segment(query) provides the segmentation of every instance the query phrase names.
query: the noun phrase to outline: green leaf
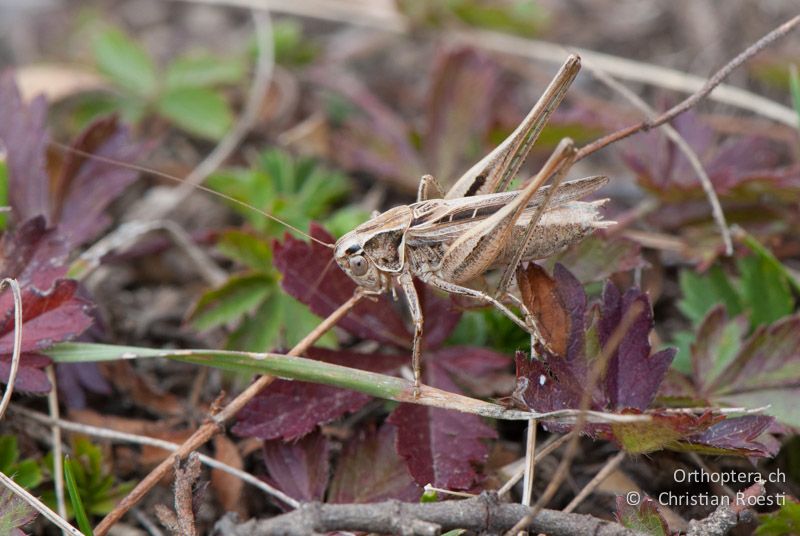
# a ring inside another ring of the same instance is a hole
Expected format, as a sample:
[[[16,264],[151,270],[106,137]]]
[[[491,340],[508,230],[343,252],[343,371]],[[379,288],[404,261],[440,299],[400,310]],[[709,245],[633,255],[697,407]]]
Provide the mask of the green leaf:
[[[77,523],[82,533],[88,536],[93,534],[92,526],[89,521],[79,491],[73,471],[72,463],[69,456],[65,456],[64,463],[64,474],[66,487]]]
[[[676,355],[671,365],[675,369],[684,374],[690,374],[692,370],[691,355],[691,345],[695,341],[696,336],[693,331],[687,330],[682,330],[675,333],[671,343],[667,346],[672,346],[677,348]]]
[[[788,536],[796,534],[800,534],[800,503],[798,502],[789,500],[776,512],[764,515],[760,526],[756,529],[755,534],[758,536]]]
[[[190,319],[197,329],[206,330],[235,320],[258,305],[274,288],[274,281],[262,273],[249,274],[232,276],[220,287],[207,292],[201,296],[190,315]]]
[[[273,35],[275,62],[281,65],[294,66],[301,66],[312,62],[317,54],[317,47],[313,46],[302,34],[302,27],[295,20],[278,20],[273,25]]]
[[[693,324],[698,324],[714,306],[720,303],[724,304],[729,315],[733,316],[739,314],[742,310],[741,300],[736,290],[720,266],[715,265],[705,274],[697,274],[690,270],[682,270],[679,276],[679,281],[682,293],[682,298],[678,305],[681,312],[691,320]]]
[[[652,536],[668,536],[670,533],[666,522],[658,510],[657,503],[648,497],[644,497],[640,504],[634,505],[629,505],[622,497],[618,497],[617,502],[617,512],[616,516],[620,524],[632,530]]]
[[[323,225],[330,233],[336,237],[340,237],[366,221],[370,219],[370,213],[362,208],[355,206],[347,206],[338,210],[330,217],[325,220]]]
[[[245,72],[245,66],[241,60],[228,58],[223,59],[208,55],[183,56],[172,62],[167,69],[165,76],[166,77],[165,86],[168,90],[191,88],[212,87],[221,85],[238,83],[243,79]]]
[[[221,138],[229,129],[233,122],[233,114],[227,102],[218,92],[205,88],[181,88],[168,91],[159,98],[156,104],[159,113],[173,122],[179,127],[194,135],[214,140]]]
[[[272,265],[272,254],[270,246],[265,240],[259,238],[248,232],[237,230],[231,230],[223,233],[217,244],[217,248],[226,256],[242,264],[255,271],[268,271]]]
[[[96,37],[93,43],[93,52],[97,66],[102,73],[111,78],[114,83],[124,90],[145,98],[151,97],[157,92],[158,84],[158,78],[153,60],[141,46],[127,37],[124,33],[117,29],[112,28],[105,31]]]
[[[19,456],[18,446],[16,437],[11,435],[0,436],[0,469],[3,473],[8,474],[12,471],[12,466],[17,460]]]
[[[29,490],[35,488],[42,482],[43,478],[40,465],[33,459],[25,459],[15,465],[12,474],[14,481],[24,488]]]
[[[796,64],[790,64],[789,69],[789,75],[790,91],[792,98],[793,106],[798,117],[798,127],[800,130],[800,76],[798,72]]]
[[[461,536],[467,532],[466,529],[453,529],[441,535],[444,536]]]
[[[319,323],[319,319],[309,311],[306,306],[281,292],[277,292],[270,295],[268,299],[264,301],[252,315],[246,318],[229,338],[227,347],[231,349],[260,352],[266,351],[279,347],[292,347],[298,342]],[[317,341],[316,345],[323,347],[335,347],[336,340],[333,334],[329,332]]]
[[[749,315],[751,326],[755,327],[764,324],[768,324],[792,313],[794,306],[794,300],[789,288],[789,284],[783,272],[762,255],[757,255],[740,259],[737,264],[741,275],[742,296],[749,309]]]

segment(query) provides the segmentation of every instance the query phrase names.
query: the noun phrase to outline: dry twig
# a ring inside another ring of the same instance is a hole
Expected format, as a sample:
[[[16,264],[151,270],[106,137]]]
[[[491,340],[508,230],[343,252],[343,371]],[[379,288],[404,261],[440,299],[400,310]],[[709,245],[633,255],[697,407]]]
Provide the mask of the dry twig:
[[[261,521],[253,520],[240,524],[228,517],[222,519],[216,526],[216,534],[231,536],[262,536],[280,534],[286,536],[299,536],[336,531],[358,531],[410,535],[431,536],[453,529],[464,529],[482,534],[498,534],[506,530],[531,510],[521,504],[501,503],[494,494],[485,493],[472,499],[446,501],[433,503],[403,503],[396,501],[368,504],[329,504],[307,503],[292,512]],[[530,525],[532,529],[553,536],[573,536],[579,534],[591,534],[595,536],[635,536],[639,534],[616,523],[587,515],[565,513],[552,510],[543,510]]]

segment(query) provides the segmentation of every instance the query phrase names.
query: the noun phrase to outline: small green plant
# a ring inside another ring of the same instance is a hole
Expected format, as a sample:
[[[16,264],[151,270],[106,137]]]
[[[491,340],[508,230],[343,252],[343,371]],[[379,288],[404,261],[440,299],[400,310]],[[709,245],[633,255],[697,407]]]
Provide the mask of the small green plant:
[[[684,373],[690,370],[689,347],[697,337],[695,331],[709,312],[716,306],[722,304],[729,316],[745,315],[751,330],[763,325],[768,325],[791,314],[796,306],[792,290],[797,291],[799,286],[794,276],[770,252],[751,237],[744,239],[754,254],[737,260],[736,266],[738,277],[731,276],[719,265],[715,265],[702,275],[690,270],[681,271],[679,281],[683,297],[678,303],[678,308],[692,323],[692,329],[676,332],[673,343],[680,348],[673,365]],[[743,329],[740,324],[730,323],[721,343],[721,360],[731,356],[738,351]]]
[[[215,140],[224,135],[233,122],[233,113],[221,90],[226,86],[235,85],[243,80],[245,73],[245,62],[240,58],[220,58],[204,53],[179,56],[162,69],[158,68],[154,60],[143,47],[117,28],[107,28],[98,32],[92,42],[92,50],[96,67],[114,84],[117,94],[94,100],[80,111],[87,118],[104,113],[119,112],[126,121],[135,123],[152,114],[156,114],[195,136]]]
[[[800,533],[800,503],[795,501],[788,501],[777,511],[769,514],[763,517],[761,525],[756,529],[755,534],[759,536],[790,536]]]
[[[20,453],[16,436],[9,435],[2,435],[0,438],[0,471],[10,477],[22,487],[30,490],[39,485],[42,481],[42,473],[37,461],[31,458],[28,458],[20,460]]]
[[[228,349],[259,351],[295,344],[319,321],[305,306],[278,289],[279,275],[272,263],[271,240],[282,235],[286,228],[253,211],[234,204],[251,226],[252,230],[230,230],[223,233],[218,243],[221,252],[244,267],[245,271],[233,275],[220,287],[203,294],[190,317],[198,329],[208,329],[224,325],[235,326],[228,339]],[[332,214],[332,208],[348,191],[348,180],[344,175],[328,170],[309,159],[295,159],[279,150],[269,150],[262,153],[253,167],[228,169],[209,177],[209,184],[212,188],[282,219],[301,229],[306,229],[312,220],[323,220],[332,231],[345,232],[367,218],[365,211],[346,207]],[[327,334],[321,345],[332,346],[336,339]]]
[[[76,436],[71,441],[72,456],[68,459],[70,468],[64,470],[70,472],[74,487],[70,494],[74,493],[76,488],[79,499],[72,500],[67,509],[69,518],[77,517],[73,505],[80,504],[87,515],[102,516],[110,512],[113,508],[133,487],[133,482],[118,483],[104,459],[102,449],[84,437]],[[55,504],[55,492],[49,489],[42,493],[42,500],[52,508]],[[43,460],[52,475],[53,457],[51,453]]]

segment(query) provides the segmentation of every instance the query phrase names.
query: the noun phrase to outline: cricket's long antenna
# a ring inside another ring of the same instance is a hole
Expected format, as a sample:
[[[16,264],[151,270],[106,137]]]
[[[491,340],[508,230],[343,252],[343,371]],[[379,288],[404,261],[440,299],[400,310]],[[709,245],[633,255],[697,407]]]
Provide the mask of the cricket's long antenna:
[[[81,150],[56,141],[49,141],[50,145],[63,151],[73,153],[97,161],[115,165],[144,173],[150,174],[176,182],[181,183],[185,182],[181,178],[167,173],[136,164],[122,161]],[[226,200],[253,211],[284,226],[317,243],[331,249],[335,247],[333,244],[327,243],[314,237],[277,217],[233,197],[202,185],[194,185],[198,189]]]

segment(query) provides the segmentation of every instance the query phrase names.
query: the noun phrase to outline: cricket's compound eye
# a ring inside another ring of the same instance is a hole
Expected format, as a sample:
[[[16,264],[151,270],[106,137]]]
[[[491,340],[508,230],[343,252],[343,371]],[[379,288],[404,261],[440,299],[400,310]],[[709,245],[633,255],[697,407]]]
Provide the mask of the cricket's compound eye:
[[[362,276],[366,274],[368,270],[368,265],[366,260],[363,256],[359,255],[354,255],[348,259],[350,269],[354,276]]]

